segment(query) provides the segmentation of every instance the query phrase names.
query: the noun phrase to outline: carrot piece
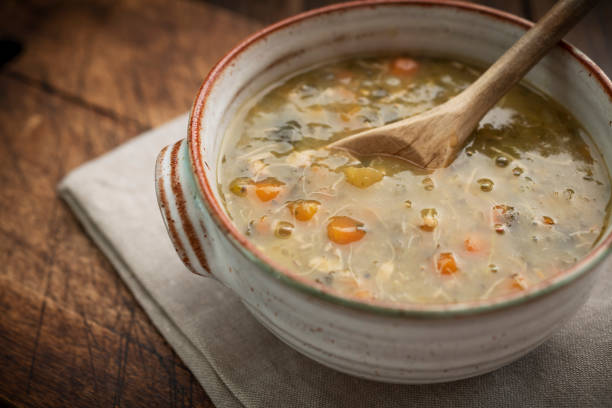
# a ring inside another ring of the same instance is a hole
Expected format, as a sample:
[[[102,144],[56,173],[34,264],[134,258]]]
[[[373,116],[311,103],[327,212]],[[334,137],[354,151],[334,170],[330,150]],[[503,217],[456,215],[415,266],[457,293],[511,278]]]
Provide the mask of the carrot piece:
[[[277,197],[282,190],[286,184],[272,177],[262,180],[255,183],[255,192],[257,196],[261,201],[266,202],[271,200]]]
[[[436,264],[438,272],[443,275],[451,275],[459,271],[453,254],[449,252],[444,253],[440,253],[437,260]]]
[[[356,292],[359,288],[359,284],[354,277],[343,275],[345,276],[338,276],[334,278],[334,282],[339,285],[339,287],[346,290],[347,291]]]
[[[263,216],[256,220],[251,220],[248,224],[246,231],[246,235],[250,236],[255,232],[258,234],[264,235],[270,232],[270,224],[268,221],[266,216]]]
[[[351,82],[353,77],[353,73],[351,71],[347,70],[342,70],[336,73],[336,77],[338,81],[345,85],[347,85]]]
[[[527,289],[527,283],[525,278],[520,274],[516,273],[511,276],[511,288],[517,290],[523,290]]]
[[[544,224],[550,225],[554,225],[555,223],[555,222],[551,217],[547,216],[542,216],[542,220]]]
[[[403,57],[399,57],[392,61],[390,66],[390,70],[393,75],[400,76],[408,76],[414,74],[419,68],[419,64],[414,60],[410,58]]]
[[[483,239],[479,236],[472,235],[467,237],[464,241],[464,246],[466,251],[473,253],[485,252],[488,248],[488,243]]]
[[[332,218],[327,227],[327,235],[330,240],[338,244],[347,244],[361,240],[365,236],[366,232],[364,228],[364,224],[352,218],[345,216],[337,216]]]
[[[347,122],[348,122],[353,119],[358,112],[361,111],[361,107],[359,105],[355,105],[343,113],[340,113],[340,117],[342,121]]]
[[[341,87],[337,87],[333,88],[336,94],[337,95],[341,98],[345,100],[349,100],[352,101],[356,99],[356,97],[355,93],[351,91],[351,90],[343,86],[339,86]]]
[[[504,279],[502,283],[493,290],[492,296],[498,296],[509,295],[513,293],[521,292],[527,289],[529,285],[526,279],[521,273],[515,273],[510,276]]]
[[[499,204],[492,207],[491,217],[491,221],[493,225],[494,230],[499,234],[504,234],[512,225],[516,219],[518,214],[515,210],[514,207],[503,204]]]
[[[311,219],[316,213],[320,207],[320,203],[315,200],[297,200],[288,203],[288,207],[290,211],[295,218],[300,221],[307,221]]]
[[[372,293],[369,290],[365,289],[360,289],[353,294],[354,297],[358,299],[372,299],[373,297]]]
[[[492,220],[493,224],[505,224],[510,226],[514,220],[516,216],[514,209],[514,207],[503,204],[497,204],[492,209]]]

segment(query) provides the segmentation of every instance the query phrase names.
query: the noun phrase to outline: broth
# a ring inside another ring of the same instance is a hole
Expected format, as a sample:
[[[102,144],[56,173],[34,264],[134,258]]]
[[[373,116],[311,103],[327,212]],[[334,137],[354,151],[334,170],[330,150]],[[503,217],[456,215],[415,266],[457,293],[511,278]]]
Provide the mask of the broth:
[[[323,146],[344,136],[418,114],[458,94],[479,76],[480,70],[455,61],[398,57],[354,58],[322,65],[283,79],[264,90],[243,106],[226,133],[219,171],[219,187],[228,213],[239,230],[276,262],[347,297],[406,303],[443,303],[482,299],[521,291],[571,266],[593,247],[606,224],[611,184],[605,163],[584,129],[569,112],[541,93],[522,85],[514,87],[483,119],[455,161],[448,168],[431,171],[420,170],[403,161],[385,157],[354,157],[342,151],[329,151]]]

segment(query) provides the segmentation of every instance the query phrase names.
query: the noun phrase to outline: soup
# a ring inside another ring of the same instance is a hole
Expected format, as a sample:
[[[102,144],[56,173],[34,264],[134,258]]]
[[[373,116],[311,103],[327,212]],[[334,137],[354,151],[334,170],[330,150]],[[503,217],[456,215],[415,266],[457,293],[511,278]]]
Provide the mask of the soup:
[[[461,62],[400,57],[353,58],[316,67],[278,81],[259,93],[242,107],[226,133],[219,168],[219,187],[226,209],[238,229],[276,263],[345,297],[403,303],[447,303],[489,298],[522,291],[574,264],[589,251],[601,235],[607,219],[610,196],[610,180],[605,164],[585,130],[569,112],[541,93],[524,85],[514,87],[483,119],[455,161],[447,168],[427,172],[400,160],[384,157],[354,157],[345,152],[325,149],[326,144],[353,133],[409,117],[441,104],[468,86],[481,72]]]

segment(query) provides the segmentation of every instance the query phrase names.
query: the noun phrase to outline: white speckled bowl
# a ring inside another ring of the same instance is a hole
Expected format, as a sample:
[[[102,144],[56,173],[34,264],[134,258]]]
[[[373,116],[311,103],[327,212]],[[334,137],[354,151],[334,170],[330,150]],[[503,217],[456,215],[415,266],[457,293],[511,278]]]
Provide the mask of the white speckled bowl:
[[[442,382],[472,376],[496,369],[522,356],[542,342],[584,303],[596,277],[597,265],[609,253],[612,237],[608,228],[599,244],[577,265],[529,289],[524,294],[491,300],[452,304],[418,305],[411,306],[359,301],[339,297],[327,288],[311,283],[279,267],[233,226],[221,203],[217,186],[217,165],[223,134],[237,108],[254,93],[277,78],[318,62],[352,54],[396,51],[450,57],[491,63],[523,33],[530,23],[515,16],[476,5],[449,1],[383,1],[371,3],[346,3],[308,12],[273,25],[251,36],[227,54],[209,74],[197,95],[191,116],[188,138],[164,149],[158,159],[156,184],[160,207],[170,235],[180,257],[193,272],[214,277],[232,289],[258,320],[282,340],[300,352],[330,367],[358,376],[387,382],[408,383]],[[594,138],[609,163],[612,158],[612,85],[600,69],[579,51],[562,42],[528,74],[527,80],[564,105],[580,120]]]

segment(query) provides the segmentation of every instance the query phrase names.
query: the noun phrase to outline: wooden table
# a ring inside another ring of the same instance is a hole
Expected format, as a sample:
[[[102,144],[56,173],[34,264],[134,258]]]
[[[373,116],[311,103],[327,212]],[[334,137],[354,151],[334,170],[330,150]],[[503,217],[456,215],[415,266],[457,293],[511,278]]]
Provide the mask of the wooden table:
[[[116,146],[143,131],[160,124],[187,110],[201,81],[214,62],[237,41],[265,24],[305,9],[331,3],[324,0],[258,1],[240,0],[224,1],[100,0],[86,1],[72,0],[6,0],[0,3],[0,48],[1,54],[0,82],[0,404],[12,406],[135,406],[139,407],[186,406],[209,407],[213,405],[193,376],[156,330],[126,287],[56,194],[56,184],[68,171]],[[604,1],[568,37],[610,74],[612,70],[612,2]],[[538,17],[554,2],[550,0],[497,0],[482,2],[533,19]]]

